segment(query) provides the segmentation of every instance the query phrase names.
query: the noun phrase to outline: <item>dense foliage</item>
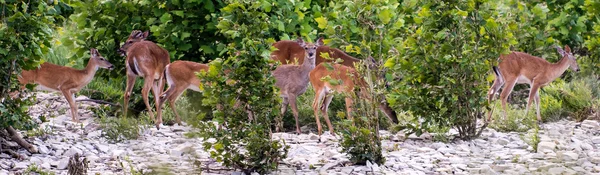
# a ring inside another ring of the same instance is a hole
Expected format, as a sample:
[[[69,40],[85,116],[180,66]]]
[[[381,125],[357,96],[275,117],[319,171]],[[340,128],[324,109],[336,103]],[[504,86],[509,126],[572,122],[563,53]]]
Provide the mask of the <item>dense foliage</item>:
[[[381,164],[385,161],[381,152],[381,144],[379,134],[379,125],[380,121],[379,108],[380,102],[385,100],[386,82],[383,67],[378,65],[389,58],[397,56],[397,52],[387,52],[394,48],[396,38],[404,21],[398,21],[399,15],[392,14],[399,9],[399,3],[393,0],[371,1],[358,1],[341,1],[334,3],[330,3],[323,16],[315,18],[319,28],[324,30],[324,34],[328,36],[329,45],[339,46],[349,53],[356,55],[361,59],[371,56],[375,59],[375,64],[369,61],[362,64],[356,65],[361,76],[367,83],[367,87],[360,89],[362,96],[368,98],[356,98],[353,116],[359,116],[354,118],[355,125],[345,124],[341,131],[343,138],[341,145],[344,152],[348,153],[354,163],[364,164],[367,160]]]
[[[61,15],[65,15],[69,12],[69,8],[63,3],[48,4],[44,1],[27,2],[18,0],[2,0],[0,4],[0,99],[2,102],[0,105],[0,128],[5,128],[11,126],[22,128],[31,128],[30,118],[27,114],[28,107],[31,103],[30,98],[10,98],[9,93],[20,90],[17,80],[17,73],[23,69],[28,70],[36,68],[40,64],[44,62],[41,59],[44,54],[48,52],[53,29],[55,24],[65,19]]]

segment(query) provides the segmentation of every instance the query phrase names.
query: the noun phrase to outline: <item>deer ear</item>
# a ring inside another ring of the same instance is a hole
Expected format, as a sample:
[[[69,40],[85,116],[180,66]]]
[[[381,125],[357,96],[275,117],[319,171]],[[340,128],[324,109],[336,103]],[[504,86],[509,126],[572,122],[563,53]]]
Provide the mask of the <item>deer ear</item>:
[[[316,41],[317,46],[321,46],[324,45],[323,38],[324,37],[320,37],[317,41],[317,43]]]
[[[564,57],[565,53],[566,54],[564,50],[558,46],[555,46],[555,48],[556,48],[558,53],[563,57]]]
[[[141,32],[142,31],[137,30],[133,30],[131,34],[130,33],[130,37],[133,36],[139,35],[137,34]]]
[[[90,51],[91,58],[92,57],[97,57],[98,56],[98,52],[95,48],[91,48]]]
[[[296,42],[302,46],[304,46],[305,43],[304,42],[302,38],[300,37],[299,36],[296,40]]]
[[[565,45],[565,52],[567,53],[571,53],[571,48],[567,45]]]
[[[149,36],[149,31],[145,31],[144,33],[143,31],[142,38],[145,39]]]

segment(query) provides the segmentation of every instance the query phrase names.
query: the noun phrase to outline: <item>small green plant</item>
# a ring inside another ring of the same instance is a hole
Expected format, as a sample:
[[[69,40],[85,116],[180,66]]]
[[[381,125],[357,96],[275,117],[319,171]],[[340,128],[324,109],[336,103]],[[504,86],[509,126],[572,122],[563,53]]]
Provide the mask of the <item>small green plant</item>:
[[[130,175],[142,175],[151,174],[153,173],[146,173],[142,170],[144,169],[140,170],[136,169],[133,165],[132,162],[128,156],[125,156],[124,159],[128,166],[126,167],[123,161],[118,160],[119,164],[118,164],[123,170],[128,169]],[[161,172],[163,173],[157,173],[155,172],[154,174],[169,174],[171,173],[167,173]],[[153,169],[155,168],[150,168]],[[168,172],[170,171],[165,171]]]
[[[514,163],[518,163],[520,158],[520,155],[518,154],[514,156],[511,162]]]
[[[102,136],[106,138],[110,142],[114,143],[121,142],[125,140],[137,139],[139,137],[140,133],[144,128],[144,122],[139,119],[127,117],[117,117],[119,118],[111,117],[101,117],[99,122],[102,129]]]
[[[523,140],[533,148],[533,152],[537,152],[538,145],[540,142],[539,131],[539,127],[536,122],[534,125],[533,132],[531,133],[529,133],[525,136],[522,135],[521,138]]]
[[[21,174],[30,174],[47,175],[55,175],[55,173],[54,172],[46,171],[42,169],[35,164],[32,164],[28,166],[28,168]]]
[[[529,111],[529,115],[525,116],[525,110],[513,109],[511,105],[507,105],[507,109],[505,118],[503,118],[501,103],[499,100],[493,104],[494,112],[492,117],[494,121],[490,125],[490,127],[503,132],[525,132],[531,128],[532,128],[536,120],[535,113],[535,108],[531,111]],[[532,107],[536,107],[533,104]]]
[[[43,127],[38,127],[31,130],[26,131],[26,135],[29,137],[46,137],[48,135],[52,135],[54,130],[53,129],[53,128],[48,125],[46,125],[46,126],[42,128]]]

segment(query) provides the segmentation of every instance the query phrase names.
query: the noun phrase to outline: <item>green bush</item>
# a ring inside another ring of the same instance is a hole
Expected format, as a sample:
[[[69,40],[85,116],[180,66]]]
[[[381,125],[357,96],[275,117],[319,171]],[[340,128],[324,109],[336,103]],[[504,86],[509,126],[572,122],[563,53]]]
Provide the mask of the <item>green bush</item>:
[[[477,118],[483,117],[488,105],[485,97],[488,86],[485,80],[490,71],[495,59],[501,54],[509,52],[509,46],[518,43],[508,29],[508,25],[512,20],[507,18],[505,13],[499,13],[501,1],[443,1],[426,0],[424,1],[403,1],[402,10],[407,14],[403,19],[406,36],[399,41],[397,46],[400,56],[386,61],[386,66],[392,71],[400,73],[403,78],[393,84],[392,93],[388,94],[388,100],[392,106],[410,112],[415,118],[412,124],[405,126],[412,132],[419,134],[433,127],[455,127],[459,132],[459,138],[470,139],[478,136],[484,128],[477,128]]]
[[[0,1],[0,9],[2,9],[0,21],[0,102],[0,129],[4,129],[10,127],[14,127],[22,129],[31,129],[33,126],[27,113],[29,104],[31,105],[31,98],[13,99],[9,98],[9,93],[20,90],[17,80],[17,71],[34,69],[42,63],[41,58],[48,53],[53,30],[56,22],[60,23],[64,19],[61,15],[68,15],[64,8],[67,7],[64,3],[56,1],[54,4],[49,4],[44,1],[38,1],[28,2],[13,0]]]

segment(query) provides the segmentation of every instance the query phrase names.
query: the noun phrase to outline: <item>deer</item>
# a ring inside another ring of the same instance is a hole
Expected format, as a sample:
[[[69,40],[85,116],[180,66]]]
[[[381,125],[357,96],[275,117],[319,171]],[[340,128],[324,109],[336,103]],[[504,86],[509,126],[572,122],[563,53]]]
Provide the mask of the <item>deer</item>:
[[[74,99],[74,95],[91,82],[99,68],[111,70],[115,67],[99,53],[95,48],[90,48],[90,58],[85,68],[81,70],[75,69],[70,67],[62,66],[46,62],[41,64],[39,68],[32,70],[23,70],[19,76],[17,77],[22,89],[24,89],[26,84],[37,84],[36,90],[44,90],[48,91],[61,92],[69,104],[71,113],[72,121],[79,122],[78,109]]]
[[[540,114],[540,104],[539,89],[547,85],[559,77],[569,68],[576,72],[580,70],[575,57],[573,55],[569,46],[565,44],[565,50],[557,46],[554,46],[562,58],[556,63],[551,63],[542,58],[534,56],[521,52],[512,52],[508,54],[502,55],[498,58],[499,65],[491,67],[494,71],[495,79],[491,87],[488,92],[488,102],[491,103],[494,99],[495,95],[502,86],[506,84],[506,85],[500,95],[503,111],[503,118],[506,118],[506,105],[508,97],[516,84],[526,84],[530,85],[530,90],[525,113],[526,116],[533,100],[536,104],[536,112],[538,124],[539,123],[543,122]],[[488,122],[491,118],[493,110],[488,117]]]
[[[164,72],[165,68],[170,62],[170,57],[168,51],[153,42],[145,40],[150,33],[147,31],[142,33],[140,30],[134,30],[117,52],[126,57],[126,63],[125,61],[127,75],[126,88],[124,96],[124,115],[127,115],[128,104],[135,81],[137,77],[142,77],[144,80],[144,84],[142,90],[142,96],[150,117],[155,123],[157,129],[161,129],[159,127],[162,122],[162,110],[160,106],[159,97],[161,95],[164,88]],[[152,110],[152,108],[149,103],[148,95],[151,89],[154,97],[157,116],[155,119]]]
[[[199,88],[201,81],[195,74],[203,70],[208,71],[209,67],[208,65],[189,61],[174,61],[166,66],[165,71],[165,75],[168,87],[160,97],[159,103],[161,107],[167,99],[170,106],[176,116],[176,122],[182,126],[180,117],[176,109],[175,104],[176,101],[183,92],[188,89],[198,92],[201,92],[200,88]]]
[[[303,64],[304,53],[304,49],[299,43],[302,39],[299,37],[296,41],[286,40],[279,41],[273,44],[272,46],[278,49],[271,53],[271,59],[278,61],[282,64],[291,64],[297,61],[299,65]],[[323,62],[331,62],[340,59],[342,60],[341,64],[350,67],[354,67],[354,63],[360,62],[360,60],[351,56],[344,52],[336,48],[329,47],[329,46],[322,45],[317,48],[315,66]],[[331,59],[326,59],[321,55],[324,53],[328,53]]]
[[[321,63],[312,70],[309,75],[311,84],[315,92],[314,100],[312,106],[316,120],[318,133],[320,136],[322,133],[322,127],[320,122],[319,111],[321,111],[328,127],[331,135],[335,135],[334,130],[328,116],[328,107],[333,98],[333,93],[336,92],[346,94],[345,103],[348,119],[353,120],[352,114],[353,98],[350,94],[354,94],[355,88],[359,88],[362,92],[358,95],[362,98],[371,99],[366,92],[367,84],[360,74],[352,67],[335,63]],[[383,100],[379,105],[380,110],[385,113],[388,118],[397,125],[398,121],[395,111]],[[333,84],[323,79],[328,76],[332,80],[341,80],[341,84]],[[376,77],[380,79],[383,78],[383,74]],[[369,59],[374,63],[374,59],[370,56]],[[334,69],[326,68],[329,66]]]
[[[302,65],[295,65],[291,64],[278,66],[272,73],[272,74],[276,81],[275,86],[280,89],[280,96],[283,100],[280,115],[283,116],[287,109],[288,103],[291,107],[296,123],[296,133],[299,134],[301,133],[298,120],[297,98],[298,96],[303,94],[307,89],[309,81],[309,73],[315,66],[315,60],[317,49],[319,46],[323,45],[323,39],[319,38],[316,43],[305,43],[300,37],[297,41],[305,52]],[[276,128],[277,133],[280,129],[279,124]]]

